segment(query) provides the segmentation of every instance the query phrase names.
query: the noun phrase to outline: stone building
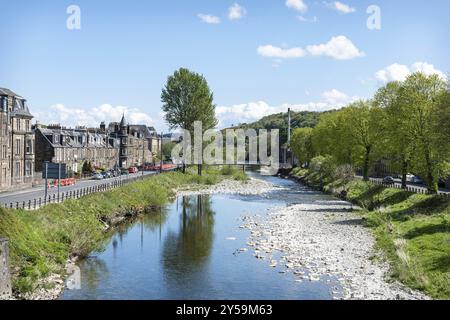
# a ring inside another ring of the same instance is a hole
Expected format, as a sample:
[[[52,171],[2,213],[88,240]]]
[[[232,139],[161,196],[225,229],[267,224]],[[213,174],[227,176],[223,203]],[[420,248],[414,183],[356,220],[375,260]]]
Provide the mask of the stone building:
[[[139,166],[145,163],[151,163],[156,155],[160,153],[161,147],[160,142],[161,140],[153,127],[149,127],[145,125],[129,125],[126,120],[123,114],[120,124],[115,122],[110,123],[106,132],[109,132],[110,136],[117,138],[120,142],[120,146],[119,167],[126,168],[132,166]],[[104,127],[103,123],[100,127]]]
[[[59,125],[41,126],[37,125],[35,129],[36,143],[36,171],[42,171],[44,162],[65,163],[70,174],[77,174],[81,173],[83,164],[88,161],[94,168],[101,169],[110,169],[117,165],[119,160],[119,142],[114,138],[103,133],[93,132],[89,129],[82,127],[71,129],[64,128]]]
[[[8,89],[0,88],[0,186],[0,190],[5,190],[20,187],[31,186],[34,178],[34,164],[35,158],[34,151],[34,134],[32,130],[31,121],[33,118],[28,108],[26,99]]]
[[[101,123],[99,128],[88,128],[80,127],[73,129],[64,128],[59,125],[43,126],[36,126],[35,132],[36,136],[36,171],[42,171],[44,161],[59,163],[66,163],[70,173],[80,173],[85,162],[90,162],[93,167],[97,169],[128,168],[132,166],[139,166],[145,163],[152,162],[155,154],[159,151],[155,149],[155,141],[159,141],[157,136],[155,137],[149,128],[144,125],[128,125],[123,115],[120,123],[110,123],[107,128],[105,123]],[[156,148],[160,145],[156,143]]]

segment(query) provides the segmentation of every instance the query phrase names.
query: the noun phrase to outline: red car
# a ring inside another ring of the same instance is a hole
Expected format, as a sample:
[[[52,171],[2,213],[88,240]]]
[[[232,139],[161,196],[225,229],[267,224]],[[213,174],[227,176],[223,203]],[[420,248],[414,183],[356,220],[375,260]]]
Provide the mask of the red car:
[[[137,167],[130,167],[128,170],[128,172],[132,174],[133,173],[137,173],[139,171]]]

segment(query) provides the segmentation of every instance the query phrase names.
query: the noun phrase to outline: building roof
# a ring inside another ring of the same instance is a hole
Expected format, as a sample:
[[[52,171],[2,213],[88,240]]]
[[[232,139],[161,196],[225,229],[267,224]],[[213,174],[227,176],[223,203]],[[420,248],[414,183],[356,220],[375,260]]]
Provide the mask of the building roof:
[[[12,108],[11,116],[20,116],[32,118],[33,117],[31,113],[30,112],[25,99],[19,95],[15,93],[9,89],[5,88],[0,88],[0,96],[5,96],[14,97],[14,104]]]
[[[102,133],[95,133],[89,132],[73,129],[60,129],[38,128],[37,131],[39,131],[53,147],[81,148],[86,146],[90,147],[102,148],[109,147],[118,147],[119,143],[119,140],[108,136]],[[61,144],[61,139],[54,141],[52,137],[51,141],[48,137],[54,135],[59,135],[63,136],[65,140],[63,144]],[[84,141],[79,141],[78,137],[84,137]],[[89,137],[89,141],[87,145],[86,144],[86,137]],[[111,140],[113,140],[113,146],[110,145]],[[105,141],[108,139],[110,141]]]
[[[124,114],[123,115],[120,123],[120,127],[126,127],[127,125],[127,124]]]
[[[22,100],[16,99],[13,107],[11,115],[14,116],[22,116],[31,118],[33,117],[29,110],[28,106],[25,100]]]
[[[0,88],[0,96],[10,96],[15,97],[21,99],[23,99],[24,98],[19,95],[15,93],[9,89],[5,88]]]

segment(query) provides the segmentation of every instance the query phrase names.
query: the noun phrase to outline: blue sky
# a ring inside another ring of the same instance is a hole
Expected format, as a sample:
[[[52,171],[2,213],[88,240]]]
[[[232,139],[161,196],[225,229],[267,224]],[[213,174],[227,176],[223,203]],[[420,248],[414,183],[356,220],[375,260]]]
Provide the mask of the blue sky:
[[[312,0],[242,0],[236,1],[202,0],[189,1],[99,0],[39,0],[1,0],[0,36],[3,42],[0,54],[0,86],[9,88],[26,97],[37,120],[44,123],[57,122],[67,125],[85,124],[94,125],[100,120],[113,121],[125,111],[131,122],[143,122],[156,125],[159,130],[167,130],[161,115],[160,93],[167,76],[180,67],[186,67],[205,75],[214,93],[221,126],[258,119],[264,115],[285,110],[289,105],[298,110],[323,110],[339,106],[358,98],[369,98],[381,84],[388,80],[404,78],[408,73],[417,70],[444,75],[450,73],[450,36],[450,0],[389,1],[371,0],[316,1]],[[70,30],[66,28],[67,6],[78,5],[81,10],[81,30]],[[381,30],[369,30],[365,24],[369,16],[365,10],[374,3],[381,9]],[[233,14],[230,19],[230,8],[234,6]]]

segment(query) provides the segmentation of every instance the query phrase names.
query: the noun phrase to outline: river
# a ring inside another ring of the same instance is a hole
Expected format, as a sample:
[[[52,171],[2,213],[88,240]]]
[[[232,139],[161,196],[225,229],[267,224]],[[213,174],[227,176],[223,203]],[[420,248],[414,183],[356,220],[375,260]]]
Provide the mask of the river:
[[[65,290],[61,299],[193,299],[285,299],[289,300],[306,299],[332,299],[332,289],[337,285],[334,278],[323,278],[319,281],[306,281],[298,282],[292,273],[283,274],[284,265],[272,269],[267,261],[255,258],[253,249],[247,246],[250,233],[243,225],[242,216],[265,215],[269,210],[294,204],[323,200],[333,200],[328,196],[308,189],[291,181],[273,177],[258,177],[267,180],[285,189],[259,196],[217,195],[194,195],[179,197],[161,211],[145,214],[115,229],[103,250],[93,253],[78,264],[81,270],[81,290]]]

